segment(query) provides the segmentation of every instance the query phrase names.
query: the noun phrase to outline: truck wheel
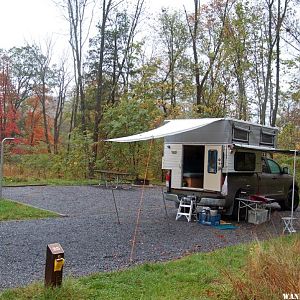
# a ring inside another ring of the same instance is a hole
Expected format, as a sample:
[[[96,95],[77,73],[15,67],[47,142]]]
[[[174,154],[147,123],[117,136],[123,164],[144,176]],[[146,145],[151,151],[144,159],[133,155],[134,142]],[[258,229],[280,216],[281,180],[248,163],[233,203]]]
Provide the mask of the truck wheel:
[[[281,209],[284,210],[291,210],[292,206],[292,195],[293,191],[291,188],[288,192],[286,199],[280,203]],[[296,210],[299,204],[299,193],[297,189],[295,189],[294,202],[294,210]]]

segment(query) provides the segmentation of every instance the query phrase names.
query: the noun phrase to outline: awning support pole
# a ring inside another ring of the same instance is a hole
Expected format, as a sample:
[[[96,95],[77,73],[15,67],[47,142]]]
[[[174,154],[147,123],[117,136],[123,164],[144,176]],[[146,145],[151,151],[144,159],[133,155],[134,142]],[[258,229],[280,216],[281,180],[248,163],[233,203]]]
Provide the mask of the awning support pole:
[[[132,244],[131,249],[129,261],[130,261],[131,264],[133,262],[134,254],[136,243],[138,232],[138,228],[140,223],[140,219],[144,198],[145,186],[145,182],[147,177],[149,165],[150,163],[152,148],[154,140],[152,139],[150,143],[150,147],[149,148],[145,171],[144,175],[144,179],[142,189],[137,216],[136,221],[135,228],[132,240]]]
[[[293,181],[292,198],[292,203],[291,207],[292,205],[291,214],[291,218],[293,218],[294,212],[294,206],[295,190],[295,185],[296,169],[296,160],[297,150],[294,150],[294,154],[293,169]]]

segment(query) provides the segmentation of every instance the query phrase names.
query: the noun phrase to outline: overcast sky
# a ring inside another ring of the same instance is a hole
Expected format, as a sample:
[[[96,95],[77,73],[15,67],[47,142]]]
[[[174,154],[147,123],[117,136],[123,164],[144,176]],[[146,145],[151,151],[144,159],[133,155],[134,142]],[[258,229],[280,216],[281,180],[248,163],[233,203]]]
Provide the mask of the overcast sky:
[[[64,23],[61,11],[56,7],[52,0],[1,0],[0,27],[0,48],[7,49],[16,46],[24,46],[27,41],[30,45],[33,41],[37,42],[41,42],[47,39],[51,38],[57,43],[61,43],[60,40],[65,40],[67,43],[68,29],[66,23]],[[191,0],[186,1],[182,0],[146,0],[147,7],[151,7],[155,11],[159,10],[162,6],[176,8],[182,8],[184,3],[192,8],[193,1]]]

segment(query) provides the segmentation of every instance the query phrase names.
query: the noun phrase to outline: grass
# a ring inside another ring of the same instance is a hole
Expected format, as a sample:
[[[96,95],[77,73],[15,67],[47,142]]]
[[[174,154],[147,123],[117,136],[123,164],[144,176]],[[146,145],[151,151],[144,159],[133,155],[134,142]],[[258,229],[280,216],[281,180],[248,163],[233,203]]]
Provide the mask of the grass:
[[[25,178],[16,176],[14,177],[4,177],[3,180],[3,185],[7,187],[21,186],[30,185],[48,185],[65,186],[94,185],[98,185],[100,181],[100,179],[98,178],[82,179],[75,178],[77,179],[55,178],[46,178],[48,179],[43,178],[27,177]],[[150,184],[164,186],[165,184],[166,183],[159,181],[161,180],[151,180]],[[130,181],[123,182],[128,184],[133,183]],[[101,180],[101,184],[105,184],[104,180]]]
[[[15,299],[116,299],[223,299],[275,299],[272,295],[277,295],[278,300],[282,298],[282,294],[275,294],[279,290],[273,291],[270,298],[270,290],[266,289],[268,281],[264,279],[265,286],[261,284],[262,277],[258,276],[253,280],[253,272],[264,274],[266,265],[262,265],[262,269],[260,273],[261,258],[273,260],[280,256],[281,264],[276,268],[269,269],[276,274],[271,278],[278,276],[283,283],[291,279],[287,272],[282,272],[282,270],[289,268],[293,258],[299,260],[299,250],[295,244],[299,246],[300,236],[298,234],[281,238],[264,243],[232,246],[209,253],[199,253],[166,263],[148,263],[122,271],[107,273],[101,273],[78,279],[65,279],[62,288],[52,289],[45,289],[42,283],[36,283],[24,288],[4,291],[0,296],[0,300]],[[292,279],[297,282],[299,276],[299,263],[293,267],[292,277],[294,272],[298,272]],[[245,289],[249,293],[248,297],[239,293],[240,288],[247,287],[247,284],[251,284],[251,289]],[[285,254],[277,253],[279,245],[284,248]],[[256,248],[261,250],[263,254],[258,257]],[[270,277],[270,287],[275,287]],[[298,293],[299,290],[286,292]],[[263,291],[263,298],[261,298],[261,291]]]
[[[43,218],[54,217],[58,217],[59,215],[53,212],[36,208],[23,204],[18,203],[10,200],[4,199],[0,199],[0,221],[16,220],[33,219]]]
[[[16,178],[12,179],[4,178],[4,180],[3,185],[7,187],[21,186],[28,185],[52,185],[65,186],[86,185],[99,184],[99,180],[95,179],[60,179],[62,178],[54,179],[44,179],[28,178],[30,179]]]
[[[259,300],[284,298],[282,294],[299,294],[300,290],[300,239],[298,233],[298,238],[293,239],[287,244],[281,239],[274,240],[273,242],[264,244],[258,243],[252,247],[246,263],[244,272],[239,276],[228,274],[230,281],[234,288],[235,295],[237,299],[254,299]]]

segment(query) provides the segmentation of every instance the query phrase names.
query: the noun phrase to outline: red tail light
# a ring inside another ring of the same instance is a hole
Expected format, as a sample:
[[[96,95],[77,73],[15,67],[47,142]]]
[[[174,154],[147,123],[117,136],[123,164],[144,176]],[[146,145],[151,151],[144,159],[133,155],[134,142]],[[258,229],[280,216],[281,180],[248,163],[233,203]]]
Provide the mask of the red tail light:
[[[168,187],[169,189],[171,177],[170,171],[167,171],[166,176],[166,187]]]

